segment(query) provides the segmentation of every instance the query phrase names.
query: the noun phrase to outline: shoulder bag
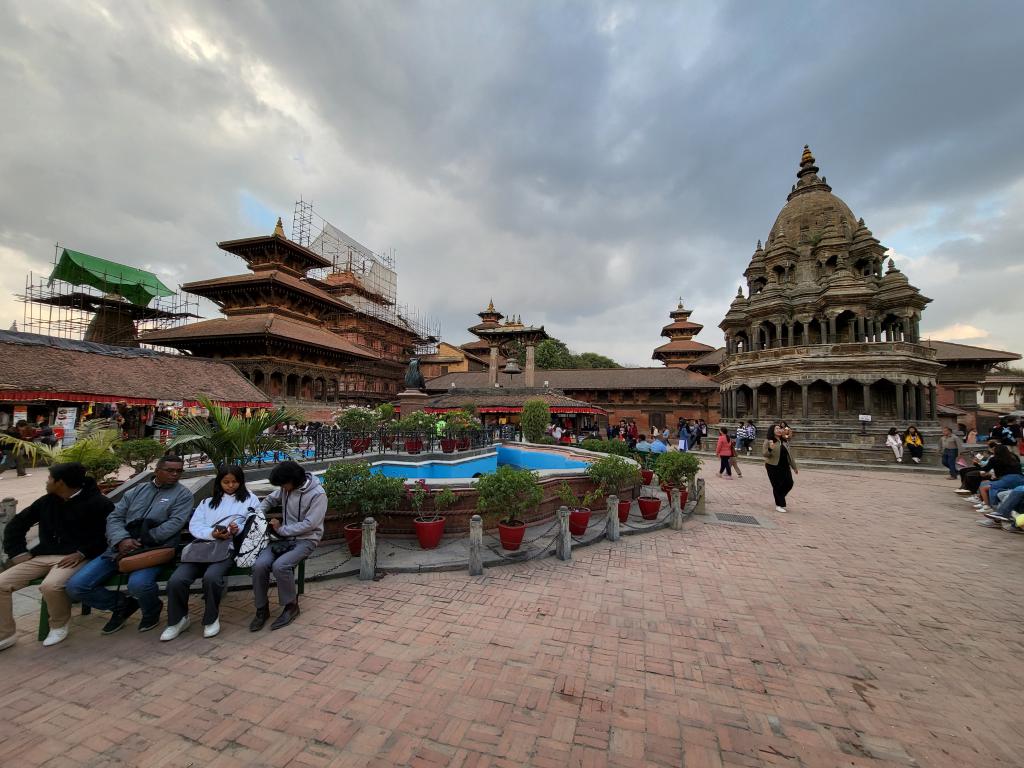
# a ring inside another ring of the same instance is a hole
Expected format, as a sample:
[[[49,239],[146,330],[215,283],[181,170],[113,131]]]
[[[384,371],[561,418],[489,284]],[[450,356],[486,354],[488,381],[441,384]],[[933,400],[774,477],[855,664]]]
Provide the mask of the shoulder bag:
[[[228,539],[194,540],[183,548],[180,558],[180,562],[195,563],[211,563],[220,562],[227,559],[232,555],[234,548],[233,538]],[[237,516],[233,514],[227,516],[213,524],[214,529],[225,521]]]
[[[265,516],[250,506],[249,513],[242,528],[234,538],[235,550],[235,563],[237,567],[244,568],[252,567],[268,542],[268,524]]]
[[[171,545],[157,545],[140,547],[123,554],[117,555],[115,559],[120,573],[129,573],[170,563],[174,559],[176,552],[176,547]],[[154,494],[144,515],[141,519],[132,523],[130,528],[126,524],[126,529],[137,539],[143,539],[143,531],[147,531],[155,525],[148,519],[158,494]],[[136,495],[142,491],[136,491]]]

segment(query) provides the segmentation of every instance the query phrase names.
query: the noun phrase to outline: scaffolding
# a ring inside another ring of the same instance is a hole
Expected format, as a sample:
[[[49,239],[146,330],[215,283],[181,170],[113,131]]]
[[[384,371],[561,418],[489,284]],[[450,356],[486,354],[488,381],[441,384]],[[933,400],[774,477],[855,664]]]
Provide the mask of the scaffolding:
[[[440,336],[440,324],[426,315],[406,305],[397,303],[397,277],[394,253],[378,253],[363,245],[315,212],[312,202],[300,199],[295,204],[292,226],[292,240],[331,261],[331,268],[309,271],[308,276],[341,293],[346,301],[360,313],[392,325],[416,336],[415,355],[423,355],[435,353]]]
[[[145,306],[140,306],[115,293],[107,293],[87,285],[78,285],[31,272],[26,277],[24,293],[17,296],[23,305],[22,331],[47,336],[88,341],[116,346],[139,347],[139,336],[147,332],[179,326],[191,318],[198,319],[198,302],[181,293],[155,298]],[[55,269],[63,246],[56,244],[53,264]],[[177,350],[162,350],[177,353]]]

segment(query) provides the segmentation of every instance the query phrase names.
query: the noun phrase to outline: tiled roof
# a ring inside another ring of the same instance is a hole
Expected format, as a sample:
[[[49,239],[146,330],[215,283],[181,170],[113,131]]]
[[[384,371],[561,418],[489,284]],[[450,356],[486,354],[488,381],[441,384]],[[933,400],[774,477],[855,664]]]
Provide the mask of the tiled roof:
[[[975,360],[996,363],[1021,359],[1020,355],[1015,353],[981,347],[928,339],[921,341],[921,345],[935,349],[937,353],[937,358],[939,362],[967,360]]]
[[[694,323],[690,321],[676,321],[663,327],[662,332],[664,335],[666,331],[679,330],[691,330],[698,331],[702,330],[704,326],[702,324]]]
[[[0,390],[74,393],[131,399],[192,400],[203,393],[220,402],[269,402],[269,398],[228,363],[192,356],[161,354],[151,350],[131,349],[11,332],[0,332]]]
[[[550,388],[570,392],[574,390],[672,389],[718,389],[719,385],[704,375],[681,368],[646,368],[566,369],[537,369],[535,379],[537,384],[542,385],[546,380]],[[436,391],[447,390],[454,381],[457,388],[466,389],[486,388],[488,373],[484,372],[450,373],[427,381],[427,390]],[[507,374],[499,373],[498,378],[503,387],[510,389],[521,388],[523,378],[520,374],[509,387]]]
[[[367,359],[380,359],[380,355],[368,349],[355,344],[323,328],[271,313],[261,313],[249,315],[237,315],[203,321],[175,328],[145,334],[139,338],[144,343],[189,348],[190,341],[213,338],[269,336]]]
[[[305,281],[279,270],[261,271],[191,282],[181,286],[183,290],[204,296],[217,294],[221,288],[228,289],[240,286],[258,285],[264,283],[278,283],[304,295],[311,297],[331,306],[352,309],[350,305]]]
[[[527,400],[543,400],[550,408],[567,409],[579,409],[580,411],[601,410],[592,404],[571,398],[559,392],[543,391],[526,391],[502,388],[494,388],[474,391],[453,391],[431,397],[425,406],[432,409],[451,408],[460,408],[467,405],[471,405],[477,408],[497,408],[502,407],[521,408]]]
[[[273,245],[281,248],[289,253],[293,259],[307,269],[332,267],[332,262],[321,255],[285,237],[274,235],[264,235],[217,242],[218,247],[228,252],[237,253],[253,247]]]
[[[690,368],[703,367],[718,367],[724,362],[725,356],[725,347],[720,347],[689,363]]]
[[[655,357],[658,353],[671,352],[693,352],[706,353],[714,351],[714,347],[690,340],[681,340],[671,341],[656,348],[654,352]]]

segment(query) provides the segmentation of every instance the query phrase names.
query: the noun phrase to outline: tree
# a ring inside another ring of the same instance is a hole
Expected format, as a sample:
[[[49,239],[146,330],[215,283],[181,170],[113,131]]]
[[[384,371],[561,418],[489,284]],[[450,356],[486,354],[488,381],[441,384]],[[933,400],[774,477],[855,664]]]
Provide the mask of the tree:
[[[620,368],[620,365],[610,358],[600,354],[591,352],[585,352],[578,355],[576,368]]]
[[[548,406],[543,400],[535,399],[524,402],[521,418],[521,424],[524,436],[528,442],[537,443],[545,436],[545,430],[550,422],[550,411]]]
[[[535,357],[535,364],[538,369],[574,369],[597,368],[617,368],[622,367],[609,357],[593,352],[586,352],[578,354],[569,349],[565,343],[555,337],[551,337],[542,341],[536,346]],[[520,343],[515,346],[513,355],[521,367],[525,366],[526,354],[525,345]]]

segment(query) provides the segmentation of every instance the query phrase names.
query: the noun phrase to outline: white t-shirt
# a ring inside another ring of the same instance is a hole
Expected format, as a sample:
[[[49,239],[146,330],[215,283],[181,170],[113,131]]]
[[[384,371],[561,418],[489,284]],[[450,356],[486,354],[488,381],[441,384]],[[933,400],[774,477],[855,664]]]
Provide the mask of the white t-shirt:
[[[259,506],[259,499],[251,493],[244,500],[240,501],[233,496],[225,494],[216,508],[210,506],[212,499],[207,499],[200,503],[194,512],[189,523],[189,532],[196,539],[213,540],[212,530],[215,523],[227,526],[234,522],[241,528],[247,516]]]

